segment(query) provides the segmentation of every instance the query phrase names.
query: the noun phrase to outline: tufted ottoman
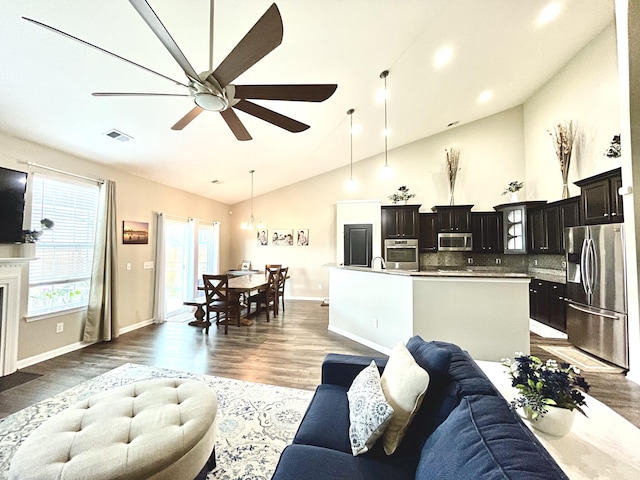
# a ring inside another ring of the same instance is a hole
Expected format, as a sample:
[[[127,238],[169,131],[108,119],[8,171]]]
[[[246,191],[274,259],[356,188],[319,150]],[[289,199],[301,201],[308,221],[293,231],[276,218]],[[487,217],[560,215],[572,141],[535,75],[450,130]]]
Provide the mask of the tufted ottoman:
[[[90,479],[95,480],[133,480],[150,479],[157,480],[204,479],[207,472],[215,467],[215,444],[217,401],[215,394],[207,385],[196,381],[180,379],[154,379],[119,387],[90,397],[57,414],[38,427],[19,448],[11,462],[9,479],[68,480]]]

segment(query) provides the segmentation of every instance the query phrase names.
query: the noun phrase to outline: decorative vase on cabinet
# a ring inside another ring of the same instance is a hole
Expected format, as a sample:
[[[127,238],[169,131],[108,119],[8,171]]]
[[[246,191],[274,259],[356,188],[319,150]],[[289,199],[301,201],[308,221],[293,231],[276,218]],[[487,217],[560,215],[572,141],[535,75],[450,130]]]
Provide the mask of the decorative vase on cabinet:
[[[570,431],[574,421],[575,415],[575,410],[571,410],[564,408],[549,406],[546,413],[543,415],[539,415],[533,418],[533,411],[529,408],[525,406],[525,410],[527,418],[535,429],[548,434],[559,437],[566,435]]]

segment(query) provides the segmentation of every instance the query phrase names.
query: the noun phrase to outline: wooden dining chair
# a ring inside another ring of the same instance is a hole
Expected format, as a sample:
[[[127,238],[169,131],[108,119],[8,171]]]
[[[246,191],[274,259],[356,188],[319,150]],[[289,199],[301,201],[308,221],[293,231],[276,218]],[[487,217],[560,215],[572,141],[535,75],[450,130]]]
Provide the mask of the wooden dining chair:
[[[237,298],[231,294],[228,288],[228,275],[213,275],[203,274],[203,279],[206,302],[205,304],[206,318],[206,334],[208,334],[211,323],[211,314],[216,313],[216,327],[223,322],[225,328],[224,333],[228,335],[228,326],[233,314],[236,314],[238,328],[240,325],[240,306]],[[220,314],[224,312],[224,320],[221,321]]]
[[[260,307],[264,304],[266,311],[267,322],[271,321],[269,311],[273,310],[274,315],[278,315],[278,298],[277,294],[278,290],[278,280],[280,272],[280,268],[271,268],[266,271],[267,277],[267,284],[265,289],[253,295],[250,295],[247,300],[247,316],[249,315],[252,303],[256,303],[256,313],[260,312]]]
[[[278,289],[277,287],[278,301],[281,300],[283,312],[285,311],[284,294],[285,289],[285,285],[288,275],[288,270],[289,266],[284,268],[280,269],[278,281]]]

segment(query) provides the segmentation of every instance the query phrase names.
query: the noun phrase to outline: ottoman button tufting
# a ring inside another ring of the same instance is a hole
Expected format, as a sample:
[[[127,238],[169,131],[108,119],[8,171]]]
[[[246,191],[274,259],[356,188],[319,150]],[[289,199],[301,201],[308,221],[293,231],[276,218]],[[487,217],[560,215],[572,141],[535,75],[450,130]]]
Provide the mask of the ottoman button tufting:
[[[117,480],[190,480],[206,478],[206,473],[215,467],[215,449],[217,400],[214,392],[204,383],[182,379],[154,379],[123,386],[97,394],[68,408],[47,420],[35,430],[18,449],[11,462],[8,479],[13,480],[23,479],[58,480],[102,479]],[[135,408],[126,406],[136,396]],[[176,404],[176,394],[180,395],[181,403]]]

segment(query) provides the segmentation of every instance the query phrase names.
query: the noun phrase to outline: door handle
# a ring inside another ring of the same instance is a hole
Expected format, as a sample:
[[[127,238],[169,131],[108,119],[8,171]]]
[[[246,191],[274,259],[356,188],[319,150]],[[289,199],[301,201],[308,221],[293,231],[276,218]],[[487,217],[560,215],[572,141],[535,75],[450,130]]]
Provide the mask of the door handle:
[[[614,320],[618,320],[619,318],[617,316],[613,315],[595,312],[586,308],[582,307],[579,306],[572,303],[568,303],[569,307],[582,312],[598,316],[605,318]]]

